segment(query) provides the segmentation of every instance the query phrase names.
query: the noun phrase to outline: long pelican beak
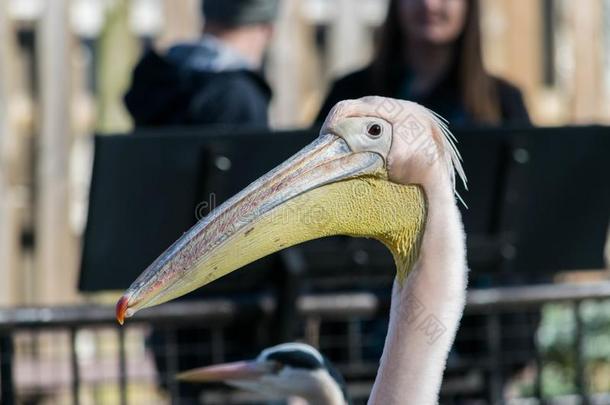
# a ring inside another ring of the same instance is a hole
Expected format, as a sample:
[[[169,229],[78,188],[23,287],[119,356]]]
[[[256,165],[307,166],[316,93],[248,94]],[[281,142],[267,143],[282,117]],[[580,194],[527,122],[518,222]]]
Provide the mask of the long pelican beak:
[[[384,158],[379,153],[370,151],[353,152],[340,131],[351,131],[349,122],[345,126],[322,135],[291,158],[250,185],[238,194],[217,208],[182,236],[145,270],[118,301],[116,309],[117,320],[121,323],[140,309],[160,304],[188,293],[264,256],[302,242],[326,236],[337,235],[370,236],[383,240],[390,227],[403,225],[387,212],[400,214],[408,203],[402,194],[420,191],[417,187],[400,186],[388,181]],[[413,210],[418,211],[422,198],[418,194],[417,202]],[[388,197],[387,192],[396,194]]]

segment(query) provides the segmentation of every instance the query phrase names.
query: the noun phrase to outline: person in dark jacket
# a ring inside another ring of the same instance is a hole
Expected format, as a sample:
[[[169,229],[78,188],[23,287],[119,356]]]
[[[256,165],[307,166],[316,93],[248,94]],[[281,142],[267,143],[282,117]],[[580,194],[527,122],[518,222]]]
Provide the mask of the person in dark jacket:
[[[490,75],[483,66],[479,17],[479,5],[477,0],[390,0],[387,18],[380,31],[379,41],[372,61],[369,65],[334,82],[315,122],[321,123],[331,109],[338,101],[372,95],[378,95],[414,101],[434,111],[449,121],[450,126],[505,125],[532,125],[521,93],[518,88],[504,80]],[[504,331],[520,330],[512,337],[508,331],[502,337],[503,354],[511,360],[502,364],[503,373],[508,376],[523,367],[534,354],[534,335],[538,317],[526,314],[507,314],[500,317]],[[453,350],[450,356],[450,363],[473,359],[481,361],[488,354],[483,343],[471,337],[487,326],[483,317],[465,316]],[[513,273],[489,282],[475,271],[470,274],[469,285],[475,288],[518,284],[522,278]],[[381,322],[374,321],[362,326],[366,333],[378,338],[380,343],[364,355],[371,359],[380,357],[386,325]],[[519,358],[512,353],[521,353]]]
[[[163,56],[150,49],[146,52],[135,68],[131,87],[125,96],[125,104],[135,122],[136,127],[146,127],[168,125],[247,125],[253,127],[268,127],[268,107],[271,97],[271,91],[261,72],[264,57],[272,36],[278,0],[208,0],[203,2],[203,10],[205,21],[202,38],[197,42],[179,44],[171,47]]]
[[[334,82],[316,120],[320,123],[337,101],[370,95],[379,95],[410,100],[426,106],[442,116],[453,125],[471,125],[530,124],[529,116],[519,89],[504,80],[494,77],[487,72],[483,65],[479,24],[479,8],[477,0],[391,0],[386,20],[381,29],[378,46],[372,63],[364,69],[344,77]]]

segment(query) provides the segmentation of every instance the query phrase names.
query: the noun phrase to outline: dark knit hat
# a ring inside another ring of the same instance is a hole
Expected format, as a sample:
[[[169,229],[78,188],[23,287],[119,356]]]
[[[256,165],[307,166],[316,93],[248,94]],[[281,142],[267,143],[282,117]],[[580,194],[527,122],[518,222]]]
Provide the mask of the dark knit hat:
[[[275,18],[277,14],[278,4],[279,0],[203,0],[202,10],[206,21],[210,21],[232,26],[236,26],[272,22]]]

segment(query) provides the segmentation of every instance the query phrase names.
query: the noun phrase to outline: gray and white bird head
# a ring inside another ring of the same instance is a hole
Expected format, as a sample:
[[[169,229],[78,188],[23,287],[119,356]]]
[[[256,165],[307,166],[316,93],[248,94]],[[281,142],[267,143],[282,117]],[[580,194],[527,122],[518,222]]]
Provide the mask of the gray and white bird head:
[[[208,382],[220,382],[249,391],[282,398],[299,397],[311,404],[322,405],[346,405],[350,403],[343,378],[329,361],[314,348],[308,345],[300,343],[285,343],[265,349],[253,360],[215,365],[192,370],[179,374],[177,378],[182,381],[195,383]]]

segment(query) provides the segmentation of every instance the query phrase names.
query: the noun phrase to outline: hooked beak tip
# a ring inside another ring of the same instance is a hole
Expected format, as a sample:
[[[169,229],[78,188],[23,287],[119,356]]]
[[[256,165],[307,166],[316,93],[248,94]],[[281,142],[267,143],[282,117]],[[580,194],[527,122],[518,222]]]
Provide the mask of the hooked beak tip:
[[[116,318],[119,324],[123,326],[126,315],[126,313],[128,308],[129,300],[127,296],[122,296],[118,302],[117,301],[116,310]]]

